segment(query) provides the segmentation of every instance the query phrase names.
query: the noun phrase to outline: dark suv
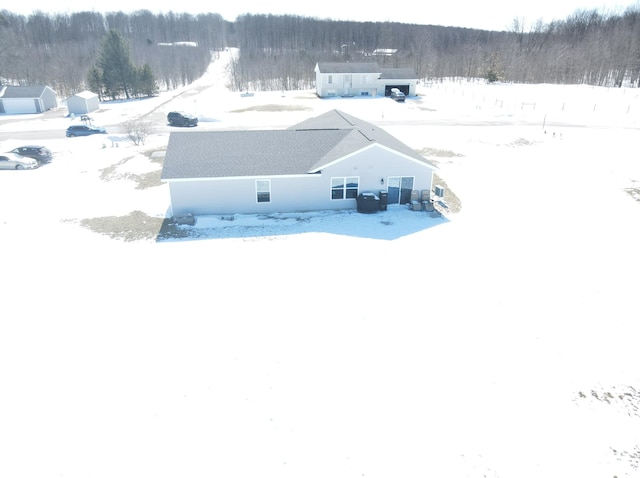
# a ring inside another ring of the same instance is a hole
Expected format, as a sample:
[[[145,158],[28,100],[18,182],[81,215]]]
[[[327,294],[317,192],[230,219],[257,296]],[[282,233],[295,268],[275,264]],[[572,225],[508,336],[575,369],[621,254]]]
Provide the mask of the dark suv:
[[[405,95],[402,91],[397,88],[392,88],[391,91],[390,97],[394,100],[398,102],[404,102],[405,100]]]
[[[50,163],[52,160],[52,152],[47,148],[43,146],[37,145],[30,145],[14,148],[11,152],[19,155],[29,157],[37,160],[39,164]]]
[[[184,112],[170,112],[167,117],[168,121],[171,126],[197,126],[198,122],[197,117]]]
[[[66,136],[68,137],[85,136],[95,134],[108,134],[105,128],[87,125],[72,125],[67,128],[66,132]]]

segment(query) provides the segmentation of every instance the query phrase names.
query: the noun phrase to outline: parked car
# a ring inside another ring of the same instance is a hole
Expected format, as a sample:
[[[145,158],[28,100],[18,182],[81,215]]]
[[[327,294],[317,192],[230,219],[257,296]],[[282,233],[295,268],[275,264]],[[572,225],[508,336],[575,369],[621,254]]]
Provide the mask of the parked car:
[[[402,91],[397,88],[392,88],[391,91],[390,98],[398,102],[404,102],[406,97],[405,98],[405,94]]]
[[[51,151],[47,148],[43,146],[39,145],[28,145],[15,148],[9,152],[24,156],[29,157],[37,160],[39,164],[50,163],[53,156]]]
[[[85,136],[95,134],[106,134],[107,132],[105,128],[88,125],[72,125],[67,128],[66,132],[66,136],[68,137]]]
[[[171,126],[197,126],[198,122],[198,118],[190,114],[183,112],[175,112],[170,112],[167,116],[168,121]]]
[[[38,167],[38,162],[36,159],[24,156],[9,152],[0,154],[0,169],[22,170],[23,169],[34,169]]]

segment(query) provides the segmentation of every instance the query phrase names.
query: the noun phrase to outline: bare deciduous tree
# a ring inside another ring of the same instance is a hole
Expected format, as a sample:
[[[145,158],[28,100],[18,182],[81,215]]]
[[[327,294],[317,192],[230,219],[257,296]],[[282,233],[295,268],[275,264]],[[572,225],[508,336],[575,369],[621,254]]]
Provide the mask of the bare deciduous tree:
[[[219,14],[154,13],[144,10],[126,14],[122,12],[104,14],[93,12],[53,15],[37,12],[27,17],[0,10],[0,79],[4,83],[21,85],[39,83],[52,85],[63,96],[87,87],[87,75],[99,52],[101,38],[110,30],[117,30],[129,45],[133,64],[148,65],[161,88],[171,89],[186,85],[204,74],[216,52],[231,46],[239,48],[240,54],[233,62],[229,74],[229,83],[233,89],[297,89],[313,87],[315,63],[326,61],[378,61],[383,67],[412,67],[422,79],[453,77],[485,78],[490,71],[493,79],[518,82],[583,83],[602,86],[640,86],[640,7],[636,5],[627,9],[623,14],[597,11],[578,11],[564,19],[547,24],[518,17],[505,31],[487,31],[465,28],[380,22],[337,21],[288,15],[243,15],[228,23]],[[374,57],[373,52],[379,48],[396,50],[394,56]]]
[[[153,132],[153,127],[149,121],[137,120],[130,120],[125,123],[125,133],[127,138],[136,146],[140,145],[144,145],[147,139]]]

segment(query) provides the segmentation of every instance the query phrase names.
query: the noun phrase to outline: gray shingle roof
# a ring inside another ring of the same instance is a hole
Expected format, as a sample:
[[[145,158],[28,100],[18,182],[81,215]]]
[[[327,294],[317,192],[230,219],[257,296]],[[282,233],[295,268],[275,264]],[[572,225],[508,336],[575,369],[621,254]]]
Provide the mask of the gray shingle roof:
[[[339,74],[346,73],[380,73],[380,68],[378,64],[374,62],[323,62],[317,64],[320,73],[335,73]]]
[[[0,97],[5,98],[40,98],[45,90],[46,86],[8,86],[4,89],[4,93],[0,88]]]
[[[353,129],[358,131],[371,142],[377,143],[399,152],[415,159],[426,162],[426,160],[414,150],[403,143],[382,129],[373,124],[360,119],[338,110],[331,110],[317,117],[312,118],[297,124],[289,128],[298,130],[309,129],[325,129],[330,128],[349,129]],[[346,154],[351,151],[345,151]]]
[[[381,68],[381,74],[380,79],[418,79],[418,76],[414,70],[410,68]]]
[[[317,64],[319,72],[325,74],[329,74],[333,73],[337,74],[362,73],[380,73],[380,79],[419,79],[414,69],[409,68],[380,68],[378,64],[373,62],[362,62],[358,63],[344,62],[325,62]]]
[[[343,157],[373,144],[378,143],[428,164],[422,156],[378,127],[337,110],[333,110],[314,118],[304,121],[285,130],[216,131],[196,132],[171,132],[162,173],[162,180],[197,178],[245,177],[307,174],[317,172],[326,165]]]
[[[304,131],[286,130],[254,130],[252,131],[223,131],[171,133],[165,157],[162,179],[289,175],[305,174],[349,134],[349,130]]]

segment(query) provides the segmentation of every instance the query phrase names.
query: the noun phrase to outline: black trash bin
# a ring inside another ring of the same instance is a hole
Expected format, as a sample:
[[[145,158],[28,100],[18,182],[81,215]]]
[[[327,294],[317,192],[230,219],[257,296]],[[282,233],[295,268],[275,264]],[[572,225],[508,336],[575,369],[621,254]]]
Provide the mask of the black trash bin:
[[[386,191],[379,191],[378,198],[379,196],[379,210],[383,211],[387,211],[388,199],[388,192]]]
[[[375,194],[371,193],[360,193],[357,198],[357,211],[363,213],[370,213],[375,212],[379,210],[379,198]]]

